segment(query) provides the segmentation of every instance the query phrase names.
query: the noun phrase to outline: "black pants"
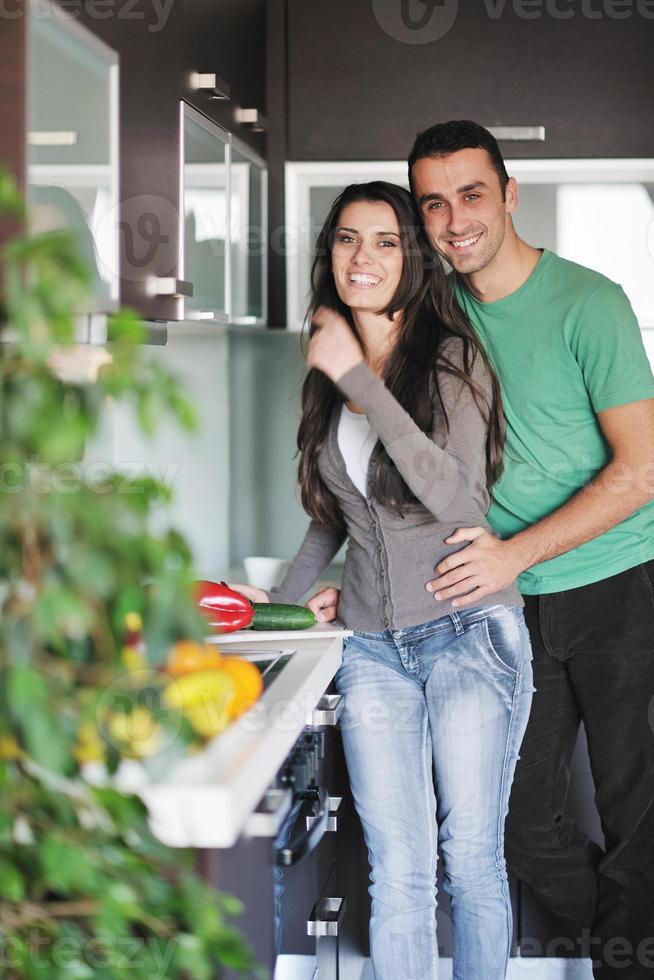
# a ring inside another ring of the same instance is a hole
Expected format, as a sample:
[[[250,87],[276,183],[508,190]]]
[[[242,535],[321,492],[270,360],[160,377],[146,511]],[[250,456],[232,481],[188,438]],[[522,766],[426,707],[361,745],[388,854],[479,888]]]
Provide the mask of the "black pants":
[[[506,853],[510,869],[536,893],[543,905],[559,918],[566,934],[573,937],[593,960],[595,978],[654,979],[654,560],[596,583],[558,593],[525,597],[525,615],[533,646],[535,696],[513,786],[506,828]],[[585,722],[597,806],[606,840],[604,851],[585,837],[565,811],[572,755],[581,719]]]

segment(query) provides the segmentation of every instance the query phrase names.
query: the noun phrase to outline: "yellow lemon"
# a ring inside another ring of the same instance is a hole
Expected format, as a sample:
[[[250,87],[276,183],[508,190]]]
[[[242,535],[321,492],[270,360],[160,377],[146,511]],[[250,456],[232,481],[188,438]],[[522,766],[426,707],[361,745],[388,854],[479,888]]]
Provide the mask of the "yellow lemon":
[[[178,678],[167,686],[163,693],[163,702],[173,709],[181,710],[192,726],[199,734],[209,737],[223,730],[229,722],[231,715],[231,707],[236,695],[236,684],[233,678],[221,669],[191,673]]]
[[[226,673],[221,670],[216,669],[207,671],[200,671],[187,674],[172,681],[165,687],[162,697],[165,704],[169,707],[180,710],[214,702],[223,702],[233,697],[236,686],[234,680]]]
[[[196,732],[203,737],[210,738],[224,730],[230,720],[229,713],[223,706],[211,702],[205,705],[198,705],[184,709],[184,715]]]
[[[116,713],[112,715],[109,724],[109,731],[112,739],[119,748],[133,756],[141,758],[154,754],[162,747],[163,739],[163,730],[154,717],[152,713],[141,707],[137,707],[130,713]]]

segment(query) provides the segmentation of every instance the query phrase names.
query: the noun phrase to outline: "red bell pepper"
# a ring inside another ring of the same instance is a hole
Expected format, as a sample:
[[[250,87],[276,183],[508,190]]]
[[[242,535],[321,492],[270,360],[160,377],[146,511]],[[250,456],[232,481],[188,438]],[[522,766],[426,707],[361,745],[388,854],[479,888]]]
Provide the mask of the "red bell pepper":
[[[207,617],[209,624],[216,632],[223,633],[231,632],[248,627],[254,618],[254,608],[248,599],[228,586],[225,582],[217,583],[203,580],[195,583],[195,598],[200,611]]]

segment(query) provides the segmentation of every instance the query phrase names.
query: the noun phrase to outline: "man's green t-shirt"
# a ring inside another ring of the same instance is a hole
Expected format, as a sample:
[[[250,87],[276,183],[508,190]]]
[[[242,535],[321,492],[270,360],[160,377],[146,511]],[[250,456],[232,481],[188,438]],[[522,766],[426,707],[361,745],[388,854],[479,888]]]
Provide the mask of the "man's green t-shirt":
[[[545,250],[533,272],[518,290],[497,302],[478,302],[459,281],[456,287],[457,299],[468,315],[497,372],[500,382],[506,419],[505,471],[494,488],[488,519],[493,530],[505,539],[528,527],[565,504],[611,460],[610,450],[595,414],[612,407],[654,397],[654,379],[634,313],[621,287],[599,274]],[[654,499],[610,530],[572,550],[530,568],[519,576],[518,585],[523,594],[553,593],[600,581],[654,557]],[[642,479],[654,486],[654,461],[643,460]]]

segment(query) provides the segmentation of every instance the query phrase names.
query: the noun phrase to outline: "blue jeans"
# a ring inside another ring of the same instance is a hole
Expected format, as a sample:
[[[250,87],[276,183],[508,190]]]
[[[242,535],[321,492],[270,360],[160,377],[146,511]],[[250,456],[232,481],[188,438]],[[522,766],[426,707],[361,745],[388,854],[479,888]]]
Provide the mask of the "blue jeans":
[[[416,627],[378,633],[355,632],[344,644],[343,659],[335,677],[336,689],[346,697],[340,724],[353,798],[362,824],[369,855],[372,907],[370,926],[371,954],[376,980],[437,980],[438,952],[435,924],[437,845],[442,851],[444,886],[452,901],[454,980],[502,980],[505,976],[511,944],[512,918],[504,853],[504,825],[516,760],[530,711],[533,690],[530,641],[521,607],[498,605],[452,614]]]

